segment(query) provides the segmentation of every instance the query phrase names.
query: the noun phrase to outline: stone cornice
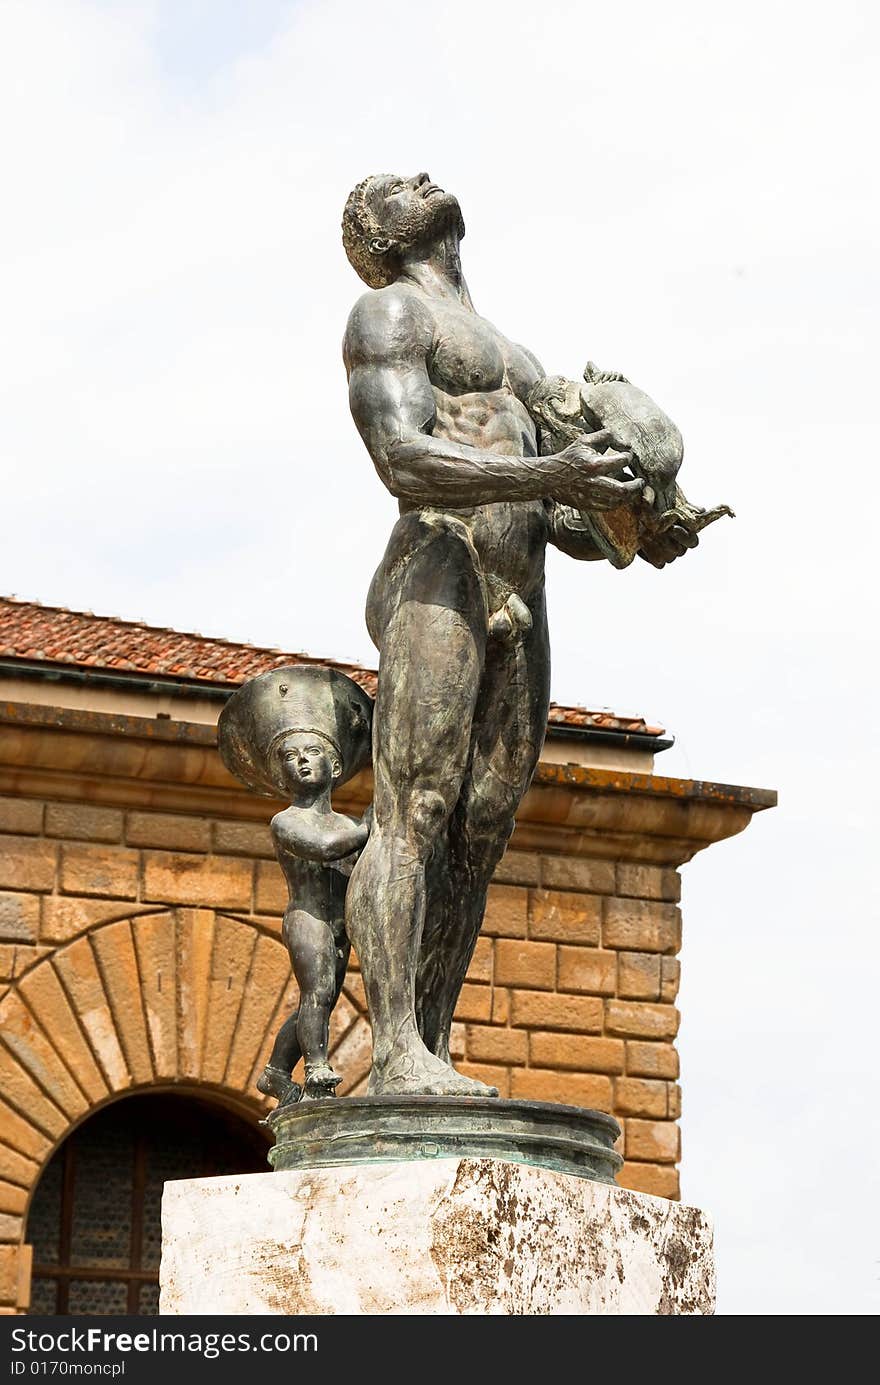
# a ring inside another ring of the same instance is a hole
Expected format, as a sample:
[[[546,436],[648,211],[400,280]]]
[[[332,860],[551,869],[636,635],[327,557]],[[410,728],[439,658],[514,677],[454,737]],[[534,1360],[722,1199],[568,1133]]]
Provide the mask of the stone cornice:
[[[166,718],[153,719],[16,702],[0,702],[0,793],[43,796],[264,821],[278,806],[246,792],[227,772],[217,753],[215,727]],[[754,812],[776,805],[775,791],[614,770],[541,763],[520,809],[512,845],[514,849],[681,864],[707,845],[743,831]],[[338,807],[351,812],[363,808],[372,793],[369,773],[359,776],[338,795]]]

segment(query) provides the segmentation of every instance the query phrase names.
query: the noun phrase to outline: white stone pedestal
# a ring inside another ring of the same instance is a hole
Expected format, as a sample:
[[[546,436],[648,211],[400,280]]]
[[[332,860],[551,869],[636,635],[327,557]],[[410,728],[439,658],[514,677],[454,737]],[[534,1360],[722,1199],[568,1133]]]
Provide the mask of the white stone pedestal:
[[[443,1158],[168,1182],[162,1204],[161,1314],[414,1314],[429,1315],[644,1314],[708,1314],[714,1311],[714,1274],[711,1224],[699,1209],[537,1167],[487,1158]]]

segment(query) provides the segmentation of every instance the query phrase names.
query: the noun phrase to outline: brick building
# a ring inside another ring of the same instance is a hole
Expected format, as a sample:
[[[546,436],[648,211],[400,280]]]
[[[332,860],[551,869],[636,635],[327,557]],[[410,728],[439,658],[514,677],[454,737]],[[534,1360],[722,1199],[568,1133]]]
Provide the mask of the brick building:
[[[267,1109],[253,1085],[296,994],[279,930],[287,890],[274,860],[267,823],[277,806],[245,792],[224,770],[216,750],[216,719],[225,699],[240,682],[295,655],[11,600],[0,600],[0,1311],[156,1312],[158,1201],[165,1177],[265,1168],[266,1137],[257,1124]],[[611,1110],[622,1124],[623,1186],[671,1198],[678,1196],[680,1090],[675,1045],[681,932],[679,868],[701,849],[745,829],[753,813],[776,802],[771,792],[656,776],[653,756],[671,743],[642,720],[553,706],[542,760],[491,890],[484,926],[457,1012],[454,1053],[461,1069],[497,1084],[502,1095],[569,1102]],[[355,958],[332,1023],[334,1065],[346,1076],[340,1093],[363,1091],[371,1054],[363,991]],[[361,775],[336,796],[341,811],[361,812],[371,794],[369,775]],[[366,669],[338,665],[372,692],[374,675]]]

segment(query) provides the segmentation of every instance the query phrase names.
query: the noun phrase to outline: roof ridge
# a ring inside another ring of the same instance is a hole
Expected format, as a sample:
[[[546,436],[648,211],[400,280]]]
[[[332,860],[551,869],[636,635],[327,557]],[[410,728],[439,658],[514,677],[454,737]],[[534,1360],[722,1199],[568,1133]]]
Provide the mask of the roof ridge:
[[[30,661],[59,668],[101,668],[123,673],[144,673],[162,677],[180,677],[199,683],[236,684],[262,670],[266,664],[277,667],[285,661],[336,668],[371,689],[376,685],[377,669],[353,660],[328,657],[183,630],[45,603],[12,595],[0,595],[0,655],[21,664]],[[579,703],[560,703],[552,700],[548,709],[548,724],[555,729],[588,724],[596,728],[619,729],[660,736],[664,728],[650,724],[640,715],[615,713],[611,708]],[[54,615],[72,618],[52,629]],[[123,634],[127,631],[137,632],[138,637]],[[12,611],[22,613],[19,621]]]

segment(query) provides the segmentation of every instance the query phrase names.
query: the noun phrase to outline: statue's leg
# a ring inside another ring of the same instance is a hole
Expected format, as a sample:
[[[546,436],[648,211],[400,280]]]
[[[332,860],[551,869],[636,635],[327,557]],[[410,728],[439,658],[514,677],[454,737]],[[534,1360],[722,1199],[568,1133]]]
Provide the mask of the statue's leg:
[[[449,817],[457,801],[468,758],[471,723],[481,677],[486,637],[485,602],[472,548],[458,525],[426,523],[413,516],[414,542],[403,561],[389,565],[379,640],[381,653],[374,727],[374,824],[366,846],[352,874],[346,899],[346,926],[361,963],[373,1035],[373,1064],[369,1088],[371,1094],[410,1093],[461,1095],[494,1094],[494,1090],[460,1075],[427,1051],[415,1021],[415,976],[425,912],[425,867],[432,852],[446,834]]]
[[[297,1033],[299,1012],[297,1008],[284,1022],[279,1030],[269,1059],[256,1084],[258,1090],[265,1095],[274,1097],[282,1104],[297,1100],[301,1091],[299,1084],[292,1081],[291,1074],[302,1056]]]
[[[333,931],[327,922],[302,910],[295,910],[285,920],[285,932],[300,992],[297,1028],[297,1039],[305,1062],[305,1095],[329,1095],[340,1079],[330,1068],[328,1056],[330,1014],[336,998],[337,953]]]
[[[529,785],[545,736],[549,698],[549,650],[543,589],[529,604],[534,624],[523,640],[512,646],[491,642],[487,647],[485,671],[475,712],[468,769],[446,841],[446,852],[436,852],[429,869],[427,914],[417,980],[417,1016],[425,1044],[440,1057],[449,1060],[449,1034],[455,1007],[482,923],[488,886],[514,827],[514,815]]]
[[[280,1105],[287,1105],[298,1100],[302,1093],[302,1085],[292,1080],[291,1075],[302,1056],[297,1030],[300,1012],[298,1007],[284,1022],[279,1030],[269,1059],[256,1085],[263,1094],[276,1097]],[[334,943],[334,985],[329,1011],[331,1016],[342,989],[346,974],[350,953],[350,943],[344,930],[344,923],[341,917],[332,924]]]

